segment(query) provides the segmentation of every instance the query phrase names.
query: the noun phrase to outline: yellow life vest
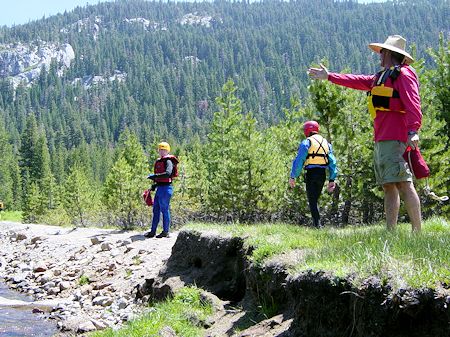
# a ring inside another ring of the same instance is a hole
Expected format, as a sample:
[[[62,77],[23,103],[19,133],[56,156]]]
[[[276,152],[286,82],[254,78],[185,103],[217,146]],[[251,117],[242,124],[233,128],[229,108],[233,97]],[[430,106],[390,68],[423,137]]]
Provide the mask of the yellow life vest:
[[[394,111],[402,113],[405,113],[405,111],[399,95],[398,91],[393,88],[393,82],[400,74],[400,65],[380,72],[377,76],[376,84],[367,94],[369,112],[373,120],[376,116],[376,111],[382,111],[387,112]]]
[[[315,164],[313,165],[328,165],[328,158],[329,148],[327,140],[317,133],[307,138],[310,142],[310,146],[308,150],[308,154],[304,164],[304,166]]]

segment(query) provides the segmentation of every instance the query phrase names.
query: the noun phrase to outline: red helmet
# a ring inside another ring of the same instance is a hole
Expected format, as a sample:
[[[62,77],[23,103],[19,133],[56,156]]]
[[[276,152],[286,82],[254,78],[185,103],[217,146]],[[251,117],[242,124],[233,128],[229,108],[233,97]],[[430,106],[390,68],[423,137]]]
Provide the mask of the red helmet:
[[[309,137],[311,132],[315,132],[318,133],[319,131],[319,124],[315,121],[306,121],[304,124],[303,128],[305,136],[308,137]]]

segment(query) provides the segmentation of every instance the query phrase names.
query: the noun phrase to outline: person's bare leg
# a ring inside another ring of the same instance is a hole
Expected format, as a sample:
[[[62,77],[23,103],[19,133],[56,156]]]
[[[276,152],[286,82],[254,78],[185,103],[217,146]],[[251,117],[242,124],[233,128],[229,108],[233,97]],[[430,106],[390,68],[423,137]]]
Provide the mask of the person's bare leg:
[[[410,219],[412,226],[412,232],[421,232],[421,209],[420,200],[414,186],[412,182],[404,181],[406,182],[402,182],[396,183],[401,197],[404,201],[406,209]]]
[[[388,183],[383,185],[384,195],[384,207],[386,216],[386,220],[387,228],[391,230],[395,229],[397,222],[400,205],[400,201],[399,192],[395,183]]]

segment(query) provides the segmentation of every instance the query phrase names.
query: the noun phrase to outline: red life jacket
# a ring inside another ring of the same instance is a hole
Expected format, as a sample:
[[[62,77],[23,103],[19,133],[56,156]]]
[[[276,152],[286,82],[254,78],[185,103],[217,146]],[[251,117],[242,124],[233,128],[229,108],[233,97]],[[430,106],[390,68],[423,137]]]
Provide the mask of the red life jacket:
[[[167,155],[167,156],[160,158],[157,159],[154,165],[154,173],[157,174],[165,173],[166,171],[166,161],[170,159],[173,165],[172,173],[170,177],[158,177],[153,180],[157,183],[171,183],[173,179],[171,179],[178,176],[178,172],[177,165],[179,161],[177,157],[173,155]]]

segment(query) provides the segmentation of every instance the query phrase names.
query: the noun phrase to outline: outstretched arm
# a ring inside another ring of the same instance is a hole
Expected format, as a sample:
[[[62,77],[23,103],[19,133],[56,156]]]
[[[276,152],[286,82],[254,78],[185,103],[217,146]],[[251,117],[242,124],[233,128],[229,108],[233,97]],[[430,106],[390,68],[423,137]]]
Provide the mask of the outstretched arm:
[[[373,80],[375,75],[363,75],[345,74],[341,74],[329,72],[327,68],[322,64],[320,64],[320,68],[309,68],[308,73],[311,78],[317,80],[328,80],[335,84],[343,86],[354,89],[368,91],[372,88]]]

